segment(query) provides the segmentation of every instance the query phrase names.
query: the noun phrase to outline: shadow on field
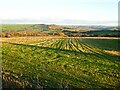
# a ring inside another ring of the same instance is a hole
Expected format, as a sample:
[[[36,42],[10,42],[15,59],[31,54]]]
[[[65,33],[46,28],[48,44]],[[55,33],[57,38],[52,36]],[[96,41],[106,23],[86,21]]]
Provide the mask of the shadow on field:
[[[9,44],[22,46],[35,47],[36,49],[39,48],[49,50],[53,50],[59,52],[59,51],[63,51],[67,53],[73,53],[79,55],[77,54],[82,54],[86,56],[89,55],[95,56],[101,59],[106,59],[111,61],[115,63],[120,61],[120,59],[119,61],[120,57],[118,56],[111,55],[106,53],[103,51],[98,51],[101,53],[99,53],[95,51],[91,51],[94,53],[88,53],[80,51],[68,50],[57,48],[46,47],[33,45],[23,44],[13,43],[7,42],[3,42]],[[113,59],[117,57],[119,59]]]
[[[20,73],[16,73],[12,71],[4,71],[3,74],[4,75],[3,80],[3,89],[7,88],[12,89],[18,88],[22,89],[24,88],[25,90],[30,88],[30,89],[32,88],[38,90],[48,90],[50,88],[55,88],[59,90],[59,89],[74,90],[79,86],[86,85],[83,87],[89,87],[96,88],[98,87],[103,88],[110,87],[114,87],[114,86],[102,83],[101,83],[98,81],[94,81],[94,77],[90,76],[92,78],[87,78],[83,76],[79,76],[79,78],[78,78],[74,76],[68,75],[62,72],[58,72],[54,70],[53,70],[50,68],[42,68],[44,69],[44,73],[42,70],[39,70],[40,74],[39,76],[38,73],[34,73],[32,72],[36,69],[31,67],[35,67],[37,66],[29,63],[27,63],[20,61],[18,62],[24,65],[28,64],[28,67],[30,67],[31,72],[27,71],[24,71]],[[35,47],[37,50],[37,48],[44,49],[47,51],[48,50],[53,50],[57,52],[62,51],[66,52],[67,53],[73,53],[78,55],[80,54],[84,54],[85,56],[89,55],[93,55],[100,58],[106,58],[114,62],[116,61],[109,58],[111,58],[107,57],[107,54],[102,55],[98,55],[93,53],[87,53],[75,51],[69,50],[64,50],[56,48],[45,47],[30,45],[21,44],[13,43],[8,43],[8,44],[24,46],[29,47]],[[89,71],[85,71],[88,73],[89,73]],[[20,68],[22,68],[21,66]]]

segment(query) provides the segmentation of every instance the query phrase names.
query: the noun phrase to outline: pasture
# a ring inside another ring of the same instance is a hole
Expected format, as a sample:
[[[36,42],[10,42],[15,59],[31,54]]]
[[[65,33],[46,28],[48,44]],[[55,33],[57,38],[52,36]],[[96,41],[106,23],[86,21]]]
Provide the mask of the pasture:
[[[3,80],[3,87],[16,88],[37,88],[35,89],[42,88],[118,88],[120,84],[120,70],[119,72],[120,66],[119,68],[120,64],[119,56],[110,54],[105,52],[104,50],[115,51],[120,52],[118,48],[118,44],[120,43],[120,39],[100,39],[78,38],[70,38],[50,37],[20,37],[16,38],[3,38],[2,41],[2,64],[3,74],[2,72]]]

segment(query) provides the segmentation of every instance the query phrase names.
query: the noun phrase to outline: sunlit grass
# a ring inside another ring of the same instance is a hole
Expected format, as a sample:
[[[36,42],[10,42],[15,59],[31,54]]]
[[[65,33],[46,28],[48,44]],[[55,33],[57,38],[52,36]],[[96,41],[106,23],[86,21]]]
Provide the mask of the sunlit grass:
[[[29,38],[26,37],[22,38],[17,38],[3,39],[2,48],[2,52],[3,72],[3,83],[4,87],[7,83],[7,86],[11,87],[38,88],[44,87],[45,88],[55,87],[60,88],[87,88],[85,87],[92,88],[100,87],[104,88],[106,87],[109,88],[114,88],[119,86],[120,79],[120,75],[119,68],[120,62],[118,56],[111,55],[104,52],[104,50],[91,44],[87,43],[84,39],[76,38],[60,38],[54,37],[56,38],[50,37],[52,38],[27,37]],[[91,41],[92,43],[92,38]]]

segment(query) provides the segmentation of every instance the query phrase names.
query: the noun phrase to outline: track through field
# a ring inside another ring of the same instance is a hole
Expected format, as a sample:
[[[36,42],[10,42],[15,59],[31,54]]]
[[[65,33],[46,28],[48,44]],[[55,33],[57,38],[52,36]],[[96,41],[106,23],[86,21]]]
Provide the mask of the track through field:
[[[25,88],[35,88],[37,89],[41,87],[42,88],[66,88],[64,87],[71,88],[117,88],[119,87],[120,79],[119,64],[120,65],[119,57],[114,55],[108,54],[102,49],[91,44],[87,43],[86,39],[80,38],[45,38],[33,37],[29,38],[25,37],[27,38],[12,38],[4,39],[2,42],[2,60],[3,68],[2,66],[3,72],[3,86],[6,87],[11,87],[16,88],[14,87]]]

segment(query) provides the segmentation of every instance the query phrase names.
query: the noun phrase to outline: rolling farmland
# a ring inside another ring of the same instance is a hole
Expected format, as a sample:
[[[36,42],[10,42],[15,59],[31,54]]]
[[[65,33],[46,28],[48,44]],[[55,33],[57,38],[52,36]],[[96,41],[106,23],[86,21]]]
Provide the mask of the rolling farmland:
[[[118,43],[120,43],[120,40],[116,39],[115,40],[101,39],[73,38],[47,37],[42,38],[38,37],[21,37],[17,38],[3,38],[2,41],[2,55],[3,71],[2,76],[3,74],[3,86],[13,88],[17,87],[22,88],[87,88],[118,88],[120,83],[120,79],[119,64],[120,66],[119,56],[110,54],[105,52],[104,50],[107,50],[120,52],[120,51],[116,49],[118,48]],[[109,43],[111,44],[106,44]],[[108,46],[109,48],[106,47]]]

